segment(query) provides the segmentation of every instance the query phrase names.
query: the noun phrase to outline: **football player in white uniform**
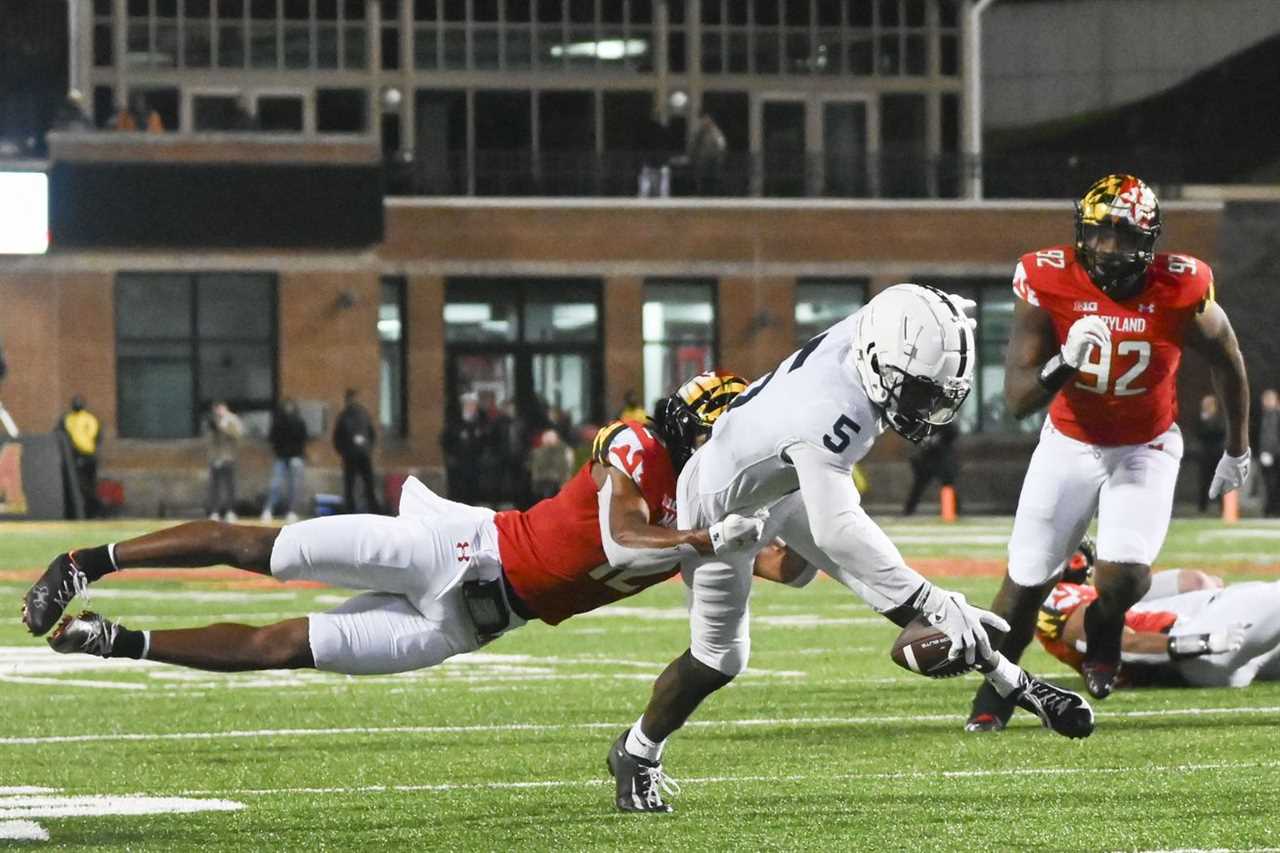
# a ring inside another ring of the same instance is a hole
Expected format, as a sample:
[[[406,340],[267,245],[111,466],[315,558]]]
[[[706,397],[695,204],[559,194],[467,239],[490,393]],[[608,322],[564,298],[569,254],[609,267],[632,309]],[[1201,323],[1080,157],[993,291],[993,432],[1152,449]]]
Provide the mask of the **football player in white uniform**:
[[[938,627],[951,641],[951,654],[979,667],[999,692],[1040,716],[1046,725],[1069,737],[1085,737],[1093,730],[1093,713],[1082,697],[1035,679],[992,651],[985,626],[1008,630],[1003,619],[967,604],[964,596],[936,587],[906,565],[895,546],[862,508],[851,470],[887,427],[916,442],[955,417],[971,386],[974,363],[973,327],[960,300],[926,286],[903,284],[886,289],[857,312],[816,337],[739,395],[683,470],[677,485],[678,526],[702,525],[731,514],[750,515],[769,509],[764,541],[779,535],[798,555],[861,595],[877,610],[900,626],[919,616]],[[686,561],[681,574],[690,590],[691,645],[658,678],[644,715],[613,744],[607,763],[617,782],[617,806],[624,811],[670,812],[661,796],[667,782],[660,761],[666,739],[684,723],[703,699],[745,669],[749,653],[748,610],[753,549]]]
[[[1223,578],[1193,569],[1170,569],[1152,573],[1150,590],[1126,612],[1117,685],[1135,687],[1156,684],[1168,686],[1246,687],[1256,681],[1280,681],[1280,581],[1255,581],[1224,585]],[[1047,652],[1080,671],[1087,648],[1086,613],[1098,597],[1091,583],[1096,553],[1087,536],[1055,586],[1041,606],[1035,633]]]

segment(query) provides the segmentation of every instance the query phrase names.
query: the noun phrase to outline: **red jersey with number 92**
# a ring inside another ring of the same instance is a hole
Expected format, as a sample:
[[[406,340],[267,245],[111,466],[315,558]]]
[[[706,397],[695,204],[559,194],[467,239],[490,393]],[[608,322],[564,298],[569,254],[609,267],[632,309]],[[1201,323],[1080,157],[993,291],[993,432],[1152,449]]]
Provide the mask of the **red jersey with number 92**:
[[[1213,298],[1213,274],[1208,264],[1192,256],[1158,253],[1146,273],[1146,286],[1136,297],[1117,303],[1096,287],[1081,264],[1076,261],[1074,246],[1062,245],[1023,255],[1014,273],[1013,290],[1019,298],[1050,313],[1058,345],[1065,343],[1071,324],[1085,315],[1100,315],[1111,331],[1111,349],[1096,351],[1052,401],[1048,412],[1053,425],[1063,434],[1086,443],[1103,446],[1141,444],[1161,435],[1177,418],[1176,378],[1186,328]]]
[[[678,562],[665,569],[618,569],[607,564],[600,531],[598,496],[591,470],[593,464],[606,464],[623,472],[637,486],[647,505],[650,524],[674,529],[676,521],[676,480],[668,450],[646,426],[632,421],[616,421],[599,430],[593,446],[593,457],[553,496],[524,511],[498,512],[494,519],[503,571],[515,592],[542,621],[555,625],[571,616],[635,594],[645,588],[673,576],[679,569]]]

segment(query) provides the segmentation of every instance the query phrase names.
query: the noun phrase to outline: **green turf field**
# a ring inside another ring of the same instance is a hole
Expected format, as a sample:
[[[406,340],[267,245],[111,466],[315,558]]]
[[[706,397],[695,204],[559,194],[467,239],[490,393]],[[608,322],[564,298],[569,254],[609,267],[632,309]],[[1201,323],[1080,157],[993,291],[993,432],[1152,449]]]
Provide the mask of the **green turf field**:
[[[684,786],[672,816],[616,814],[603,758],[612,740],[641,711],[654,675],[688,643],[682,588],[674,582],[554,629],[535,624],[432,671],[363,679],[285,672],[222,676],[135,662],[55,655],[24,633],[16,617],[27,571],[32,577],[56,551],[152,529],[150,523],[0,526],[0,613],[0,740],[0,838],[44,830],[50,841],[0,841],[21,848],[264,850],[288,849],[643,850],[1139,850],[1280,848],[1280,684],[1260,684],[1246,690],[1122,691],[1099,706],[1099,730],[1086,742],[1070,742],[1044,731],[1025,713],[1003,735],[976,737],[959,730],[976,677],[934,683],[894,668],[886,653],[896,631],[834,582],[820,579],[802,591],[757,584],[753,606],[753,669],[708,702],[669,746],[666,769]],[[213,621],[265,622],[337,604],[342,591],[109,579],[95,586],[91,606],[136,628],[175,627]],[[1280,577],[1280,524],[1176,521],[1161,563],[1227,571],[1231,579]],[[1009,520],[987,518],[944,527],[925,521],[886,524],[909,558],[1001,559]],[[991,576],[945,580],[985,604],[997,584]],[[1027,667],[1078,686],[1079,680],[1036,648]]]

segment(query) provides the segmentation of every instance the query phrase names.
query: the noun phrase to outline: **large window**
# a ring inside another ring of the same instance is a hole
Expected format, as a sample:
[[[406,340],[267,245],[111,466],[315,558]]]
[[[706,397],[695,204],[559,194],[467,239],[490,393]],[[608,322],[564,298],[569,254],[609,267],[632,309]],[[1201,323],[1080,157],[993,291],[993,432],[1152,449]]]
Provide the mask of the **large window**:
[[[197,435],[200,416],[211,403],[222,400],[238,413],[270,410],[276,390],[276,284],[274,275],[257,273],[121,273],[116,280],[115,299],[117,346],[118,432],[124,438],[182,438]]]
[[[669,393],[688,378],[715,365],[717,357],[716,334],[716,311],[713,281],[646,281],[642,316],[644,376],[644,408],[649,412],[657,399]]]
[[[958,420],[962,432],[1015,433],[1033,433],[1038,431],[1043,421],[1043,412],[1017,421],[1008,412],[1003,389],[1006,353],[1011,332],[1015,297],[1008,279],[1002,277],[960,278],[939,278],[935,276],[921,276],[913,280],[924,281],[945,291],[977,301],[975,339],[978,353],[973,390],[961,410]]]
[[[406,279],[401,276],[385,276],[381,282],[381,295],[377,323],[380,356],[378,418],[384,433],[402,436],[406,433],[406,382],[405,311]]]
[[[600,411],[600,282],[589,279],[514,279],[460,278],[448,280],[444,310],[447,367],[449,386],[447,405],[462,410],[471,396],[482,411],[494,416],[513,405],[530,429],[552,422],[567,422],[574,426],[595,421]]]
[[[868,285],[867,279],[801,279],[796,286],[794,324],[796,346],[800,345],[856,311],[865,303]]]

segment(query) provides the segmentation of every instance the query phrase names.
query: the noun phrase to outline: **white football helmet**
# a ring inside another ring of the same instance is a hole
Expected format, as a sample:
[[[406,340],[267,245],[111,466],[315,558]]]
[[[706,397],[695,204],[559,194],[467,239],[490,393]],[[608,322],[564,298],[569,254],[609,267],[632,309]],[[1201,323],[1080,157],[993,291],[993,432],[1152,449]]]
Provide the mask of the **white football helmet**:
[[[971,390],[976,356],[973,329],[975,322],[963,313],[973,303],[930,286],[906,283],[894,285],[879,293],[862,309],[848,361],[863,385],[870,400],[882,410],[889,425],[908,440],[920,441],[936,428],[952,421]]]

